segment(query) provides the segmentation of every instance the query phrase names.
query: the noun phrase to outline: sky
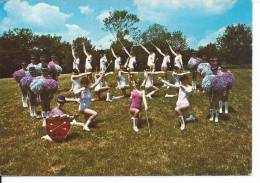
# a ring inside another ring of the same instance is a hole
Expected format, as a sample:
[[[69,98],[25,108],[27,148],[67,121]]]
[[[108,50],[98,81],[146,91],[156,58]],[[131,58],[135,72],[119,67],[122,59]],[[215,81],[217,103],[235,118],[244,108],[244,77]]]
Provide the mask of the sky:
[[[109,15],[109,11],[118,10],[126,10],[131,13],[135,14],[140,18],[139,27],[143,32],[152,24],[157,23],[166,26],[169,31],[182,31],[186,37],[189,46],[196,49],[199,46],[204,46],[211,42],[215,42],[217,37],[223,33],[227,25],[242,23],[252,27],[252,4],[251,0],[0,0],[0,34],[10,29],[17,28],[30,28],[34,33],[41,34],[49,34],[62,36],[62,40],[71,42],[77,37],[84,36],[91,40],[94,45],[99,48],[108,48],[111,42],[114,38],[111,34],[103,30],[103,24],[102,20]]]

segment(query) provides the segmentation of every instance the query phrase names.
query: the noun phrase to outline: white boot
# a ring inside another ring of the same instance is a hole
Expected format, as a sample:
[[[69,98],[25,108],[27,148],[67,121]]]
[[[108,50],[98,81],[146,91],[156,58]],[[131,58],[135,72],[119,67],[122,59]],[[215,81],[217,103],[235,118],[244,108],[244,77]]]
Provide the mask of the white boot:
[[[198,82],[194,81],[194,89],[197,90],[196,85],[196,83]]]
[[[88,121],[84,124],[83,129],[85,131],[90,131],[89,126],[89,125],[91,122],[91,120],[86,120]]]
[[[44,135],[46,136],[42,136],[41,139],[46,140],[51,142],[52,141],[53,141],[49,135]]]
[[[222,109],[223,107],[223,103],[221,99],[219,102],[219,113],[222,114],[223,113]]]
[[[137,126],[138,119],[133,117],[132,116],[133,126],[133,130],[136,132],[140,131],[139,130]]]
[[[181,125],[180,129],[183,130],[185,129],[185,122],[183,116],[179,116],[179,120]]]
[[[106,102],[107,101],[108,102],[112,102],[111,98],[110,97],[110,92],[107,92]]]
[[[195,119],[195,118],[191,113],[189,117],[184,120],[188,122],[190,121],[194,121]]]
[[[194,90],[195,89],[194,82],[193,80],[192,82],[192,89]]]
[[[33,117],[37,117],[36,108],[36,106],[32,106]]]
[[[31,106],[29,106],[30,116],[33,117],[34,117],[33,112],[33,107]]]
[[[217,110],[216,109],[215,120],[216,123],[219,122],[218,115],[219,117],[219,114]]]
[[[214,120],[214,114],[215,110],[214,109],[210,109],[210,116],[211,116],[209,120],[212,121]]]
[[[74,118],[70,124],[72,125],[84,127],[84,123],[77,122]]]
[[[28,97],[22,97],[22,105],[24,108],[28,107],[27,98]]]
[[[228,114],[228,102],[226,102],[228,101],[224,102],[225,110],[225,114]]]
[[[42,127],[46,127],[46,119],[44,118],[42,123]]]

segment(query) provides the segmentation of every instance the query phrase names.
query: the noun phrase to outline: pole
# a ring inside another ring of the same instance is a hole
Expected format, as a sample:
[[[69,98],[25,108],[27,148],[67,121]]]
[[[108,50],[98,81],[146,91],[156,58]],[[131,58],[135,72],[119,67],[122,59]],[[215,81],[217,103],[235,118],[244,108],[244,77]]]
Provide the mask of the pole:
[[[149,132],[150,137],[151,135],[150,124],[148,118],[147,110],[145,111],[146,115],[146,120]]]

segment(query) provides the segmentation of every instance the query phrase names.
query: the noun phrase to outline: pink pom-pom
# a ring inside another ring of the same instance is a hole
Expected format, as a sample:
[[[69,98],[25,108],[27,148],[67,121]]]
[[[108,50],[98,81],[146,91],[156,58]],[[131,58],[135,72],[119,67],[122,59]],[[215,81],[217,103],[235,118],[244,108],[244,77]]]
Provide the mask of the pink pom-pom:
[[[18,70],[13,73],[13,77],[16,81],[18,84],[22,78],[26,76],[25,70],[21,69],[19,70]]]

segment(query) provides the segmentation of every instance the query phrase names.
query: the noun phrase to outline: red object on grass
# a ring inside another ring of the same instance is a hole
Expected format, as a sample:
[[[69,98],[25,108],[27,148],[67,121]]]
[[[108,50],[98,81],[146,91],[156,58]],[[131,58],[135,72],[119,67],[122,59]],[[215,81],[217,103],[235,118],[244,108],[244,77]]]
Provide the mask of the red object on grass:
[[[60,116],[56,116],[58,117],[54,117],[48,118],[46,120],[46,127],[47,133],[51,138],[52,140],[57,141],[64,141],[66,138],[69,132],[71,126],[70,123],[72,119],[71,118],[67,116],[62,117]]]

